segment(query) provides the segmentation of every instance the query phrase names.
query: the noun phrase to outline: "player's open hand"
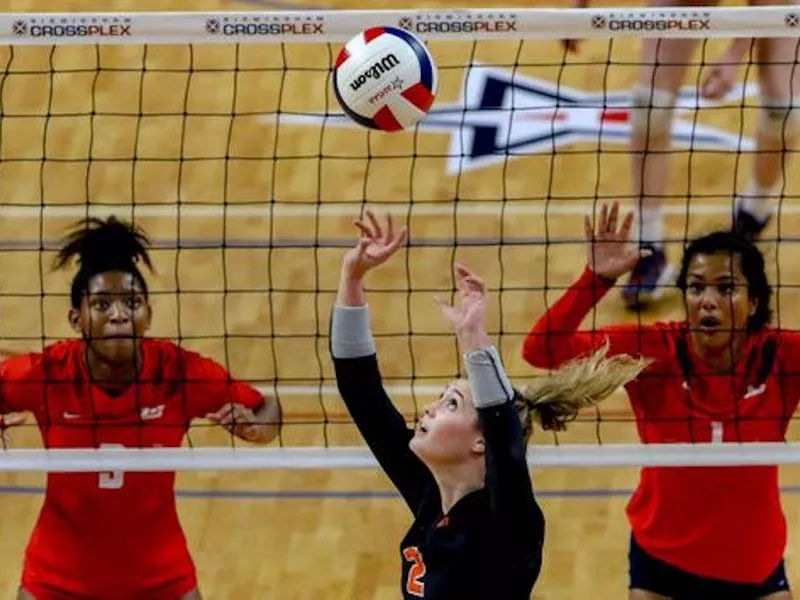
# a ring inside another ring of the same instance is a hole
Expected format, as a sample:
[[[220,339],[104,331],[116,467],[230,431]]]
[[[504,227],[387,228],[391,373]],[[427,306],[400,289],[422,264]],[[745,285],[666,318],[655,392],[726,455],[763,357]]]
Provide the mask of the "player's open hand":
[[[343,260],[343,276],[354,279],[360,279],[370,270],[380,265],[389,259],[407,240],[407,231],[405,227],[397,231],[391,214],[388,214],[384,225],[381,224],[372,211],[365,210],[366,218],[354,221],[355,227],[360,230],[361,236],[357,245],[347,252]]]
[[[5,447],[9,446],[12,441],[11,429],[26,424],[28,419],[26,415],[22,413],[9,413],[4,415],[0,415],[0,442],[4,448]]]
[[[614,202],[609,210],[607,203],[602,205],[596,231],[592,226],[592,221],[589,216],[585,216],[585,234],[587,242],[587,262],[594,272],[601,277],[614,280],[634,267],[640,258],[649,255],[651,250],[641,250],[628,242],[635,214],[630,210],[619,225],[619,202]]]
[[[258,422],[255,413],[247,407],[238,403],[227,403],[218,411],[205,415],[208,420],[217,424],[245,441],[256,442],[261,438],[263,428],[265,424]]]
[[[452,305],[437,296],[435,300],[439,306],[445,319],[450,323],[457,335],[465,351],[470,351],[486,345],[483,341],[486,337],[484,320],[488,297],[485,284],[481,278],[462,265],[456,263],[454,271],[458,293],[456,302]]]
[[[727,63],[723,63],[713,65],[707,68],[706,72],[701,85],[701,94],[705,99],[716,100],[722,99],[732,90],[737,77],[739,65]]]

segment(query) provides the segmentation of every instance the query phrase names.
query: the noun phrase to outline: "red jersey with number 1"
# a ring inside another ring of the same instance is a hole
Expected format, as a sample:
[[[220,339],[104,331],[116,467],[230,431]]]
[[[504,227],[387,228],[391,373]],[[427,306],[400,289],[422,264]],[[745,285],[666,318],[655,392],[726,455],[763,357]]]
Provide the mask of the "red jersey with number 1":
[[[22,585],[39,600],[60,600],[65,597],[113,598],[123,600],[173,600],[196,587],[196,574],[177,515],[174,494],[175,473],[49,473],[43,507],[26,551]],[[0,365],[0,412],[29,411],[35,415],[46,447],[53,449],[109,446],[140,447],[180,447],[191,420],[217,410],[229,402],[238,402],[256,410],[263,402],[262,396],[254,388],[231,380],[226,370],[213,361],[165,341],[142,340],[143,363],[139,380],[119,396],[111,397],[90,383],[84,357],[85,347],[82,341],[61,342],[46,348],[43,352],[10,358]]]
[[[694,351],[686,322],[678,322],[604,327],[589,331],[577,331],[580,324],[612,285],[588,269],[533,327],[524,342],[524,358],[536,367],[550,368],[609,343],[611,353],[647,356],[655,361],[637,380],[626,386],[643,443],[783,442],[787,427],[800,398],[800,333],[770,329],[749,335],[746,348],[732,375],[717,375]],[[633,533],[640,546],[654,557],[697,575],[745,583],[762,583],[778,566],[786,546],[786,525],[780,502],[777,466],[729,467],[685,467],[645,468],[627,510]]]

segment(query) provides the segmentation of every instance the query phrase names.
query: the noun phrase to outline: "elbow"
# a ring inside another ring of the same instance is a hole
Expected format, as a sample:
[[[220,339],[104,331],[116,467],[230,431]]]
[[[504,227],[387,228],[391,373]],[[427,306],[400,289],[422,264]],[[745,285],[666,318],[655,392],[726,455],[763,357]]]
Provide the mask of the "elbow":
[[[547,340],[548,336],[547,332],[539,329],[538,324],[526,337],[523,344],[522,356],[525,361],[532,366],[538,368],[552,368],[556,367],[552,351],[548,346]]]

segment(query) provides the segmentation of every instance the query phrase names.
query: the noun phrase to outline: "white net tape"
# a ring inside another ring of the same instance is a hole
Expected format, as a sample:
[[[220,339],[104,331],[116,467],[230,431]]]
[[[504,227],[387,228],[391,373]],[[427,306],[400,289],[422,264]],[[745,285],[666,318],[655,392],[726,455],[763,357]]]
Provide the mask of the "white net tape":
[[[282,12],[157,13],[0,14],[0,42],[7,44],[190,44],[237,43],[311,43],[344,42],[366,28],[378,26],[393,26],[405,28],[428,40],[475,40],[640,37],[684,38],[745,37],[795,37],[800,20],[800,7],[777,6],[742,8],[589,9],[476,9],[425,11],[328,11]]]

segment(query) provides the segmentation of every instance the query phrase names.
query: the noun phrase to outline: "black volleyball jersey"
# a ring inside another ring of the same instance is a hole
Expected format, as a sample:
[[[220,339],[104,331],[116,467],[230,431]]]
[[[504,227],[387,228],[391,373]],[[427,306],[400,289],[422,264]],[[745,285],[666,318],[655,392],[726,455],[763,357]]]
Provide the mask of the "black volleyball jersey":
[[[408,449],[413,433],[391,402],[383,386],[376,355],[333,359],[339,390],[355,423],[381,466],[397,488],[416,518],[400,545],[402,566],[401,587],[405,600],[528,600],[541,568],[544,519],[533,493],[519,420],[511,402],[478,410],[486,448],[486,486],[463,497],[444,516],[438,487],[427,467]]]

